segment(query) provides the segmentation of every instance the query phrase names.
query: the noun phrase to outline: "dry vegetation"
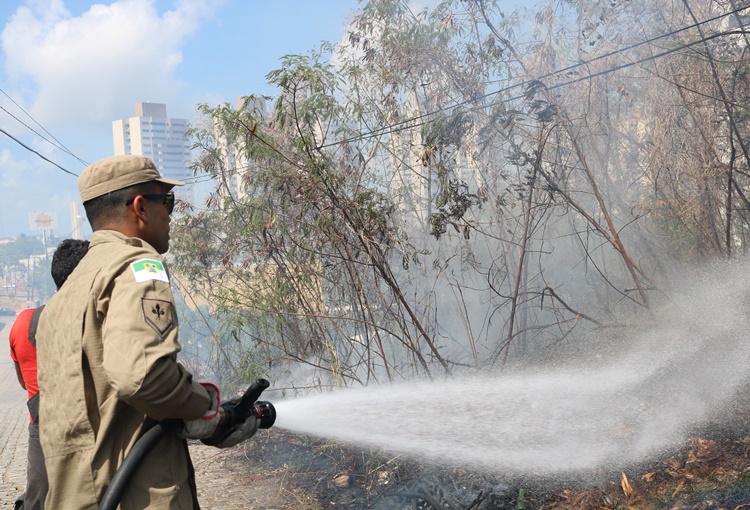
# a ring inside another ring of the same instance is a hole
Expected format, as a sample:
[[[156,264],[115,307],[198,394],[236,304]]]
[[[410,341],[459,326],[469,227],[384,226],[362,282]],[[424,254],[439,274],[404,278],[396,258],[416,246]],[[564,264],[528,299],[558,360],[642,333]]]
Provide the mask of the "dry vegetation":
[[[551,510],[737,510],[750,508],[750,436],[742,435],[750,426],[746,408],[734,413],[732,430],[723,430],[712,439],[694,436],[661,459],[646,465],[629,467],[623,472],[603,475],[611,481],[599,485],[568,488],[560,482],[532,480],[505,480],[458,469],[431,468],[380,453],[346,448],[334,443],[272,430],[248,445],[238,457],[248,470],[280,481],[279,491],[292,508],[308,510],[340,508],[357,509],[487,510],[500,509]]]

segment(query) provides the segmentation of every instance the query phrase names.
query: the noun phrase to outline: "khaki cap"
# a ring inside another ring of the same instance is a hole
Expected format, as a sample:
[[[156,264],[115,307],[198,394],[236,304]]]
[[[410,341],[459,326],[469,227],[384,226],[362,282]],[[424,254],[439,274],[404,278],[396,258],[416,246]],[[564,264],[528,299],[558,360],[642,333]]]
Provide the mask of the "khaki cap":
[[[79,192],[83,203],[108,193],[122,189],[132,185],[155,181],[174,186],[183,186],[184,182],[162,177],[151,160],[145,156],[127,155],[106,158],[89,165],[80,175],[78,179]]]

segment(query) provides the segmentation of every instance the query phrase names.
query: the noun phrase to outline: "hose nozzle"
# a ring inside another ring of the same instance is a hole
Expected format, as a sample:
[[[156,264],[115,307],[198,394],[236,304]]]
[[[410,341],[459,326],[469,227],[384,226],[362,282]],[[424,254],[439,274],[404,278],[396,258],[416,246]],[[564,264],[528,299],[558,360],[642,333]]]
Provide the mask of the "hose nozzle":
[[[260,421],[259,429],[267,429],[272,427],[275,422],[276,416],[276,411],[274,406],[269,401],[256,401],[251,413]]]
[[[220,403],[220,412],[221,416],[219,429],[210,437],[202,440],[204,444],[215,446],[229,436],[236,426],[244,422],[249,416],[253,416],[260,421],[259,428],[268,429],[275,423],[276,413],[274,406],[268,401],[256,401],[260,395],[271,384],[265,379],[258,379],[248,388],[241,398]]]

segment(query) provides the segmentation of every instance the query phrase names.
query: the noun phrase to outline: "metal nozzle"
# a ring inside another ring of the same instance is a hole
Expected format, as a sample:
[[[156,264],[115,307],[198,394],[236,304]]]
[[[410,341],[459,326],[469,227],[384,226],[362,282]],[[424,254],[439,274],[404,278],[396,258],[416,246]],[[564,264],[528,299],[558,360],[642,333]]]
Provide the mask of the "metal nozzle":
[[[270,382],[265,379],[258,379],[248,388],[243,396],[237,404],[233,406],[226,405],[226,410],[231,416],[228,422],[232,425],[240,423],[248,416],[253,415],[261,421],[259,428],[268,429],[274,424],[276,417],[276,412],[274,407],[270,402],[257,400],[263,391],[270,386]]]
[[[259,429],[267,429],[272,427],[275,422],[276,416],[276,411],[274,406],[269,401],[256,401],[253,409],[253,413],[260,421]]]

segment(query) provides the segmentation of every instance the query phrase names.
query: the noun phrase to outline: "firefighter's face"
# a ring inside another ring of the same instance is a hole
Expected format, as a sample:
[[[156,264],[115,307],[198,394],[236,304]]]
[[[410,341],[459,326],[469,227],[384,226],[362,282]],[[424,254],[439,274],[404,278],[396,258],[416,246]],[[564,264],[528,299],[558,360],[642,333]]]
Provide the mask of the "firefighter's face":
[[[149,198],[143,202],[146,209],[146,216],[147,220],[143,227],[142,238],[157,250],[158,253],[163,254],[167,252],[169,248],[170,230],[170,209],[165,198],[161,196],[153,198]],[[163,195],[169,193],[172,187],[162,183],[154,182],[152,188],[149,193],[153,195]]]

